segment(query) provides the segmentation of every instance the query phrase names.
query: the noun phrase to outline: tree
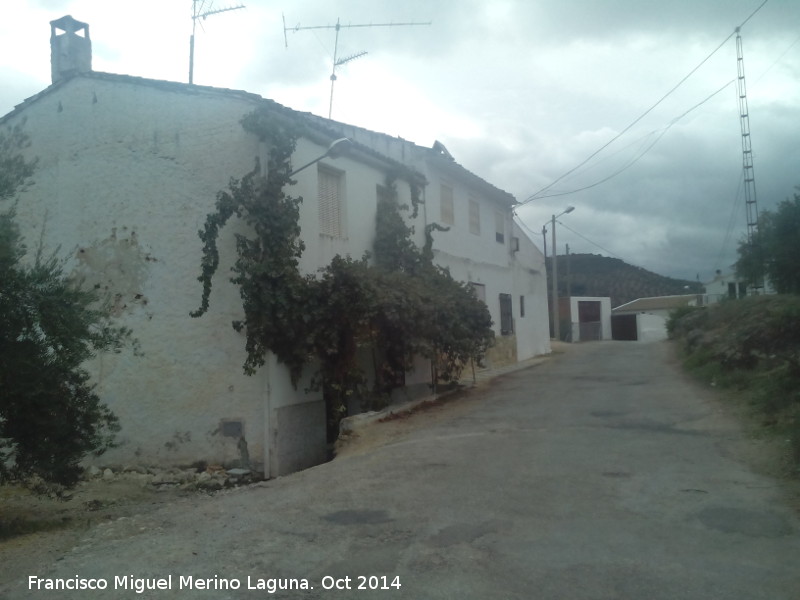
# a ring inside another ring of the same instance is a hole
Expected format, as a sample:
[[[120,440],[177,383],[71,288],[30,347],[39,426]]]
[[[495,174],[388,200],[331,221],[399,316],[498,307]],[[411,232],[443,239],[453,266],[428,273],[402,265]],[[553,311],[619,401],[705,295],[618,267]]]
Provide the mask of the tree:
[[[737,274],[752,284],[760,284],[765,277],[778,293],[800,294],[800,194],[795,193],[793,199],[787,199],[781,202],[775,211],[764,211],[760,214],[758,229],[751,240],[741,242],[738,249],[739,258],[736,264]]]
[[[82,472],[80,462],[88,453],[100,453],[110,446],[118,426],[116,418],[94,392],[89,375],[83,365],[98,352],[111,350],[118,351],[130,340],[130,330],[114,326],[94,290],[84,290],[64,273],[64,262],[54,254],[44,257],[41,243],[31,265],[25,263],[26,248],[15,220],[14,205],[0,216],[0,483],[37,480],[54,485],[53,490],[74,486]],[[34,172],[35,161],[25,161],[22,152],[28,140],[18,126],[0,134],[0,200],[10,200]]]

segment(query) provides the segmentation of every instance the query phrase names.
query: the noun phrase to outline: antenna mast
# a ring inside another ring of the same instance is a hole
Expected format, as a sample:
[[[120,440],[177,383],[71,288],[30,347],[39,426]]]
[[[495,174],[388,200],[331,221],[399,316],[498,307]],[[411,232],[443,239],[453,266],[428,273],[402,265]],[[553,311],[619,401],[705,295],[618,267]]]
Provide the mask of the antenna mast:
[[[738,71],[738,89],[742,143],[745,200],[747,212],[748,242],[752,244],[755,243],[755,235],[758,229],[758,212],[755,181],[750,132],[749,113],[746,92],[743,52],[739,26],[736,30],[737,67]]]
[[[335,36],[331,75],[330,76],[331,86],[328,118],[330,119],[332,115],[332,108],[335,82],[337,78],[336,73],[336,68],[367,54],[365,50],[342,58],[338,58],[338,42],[340,30],[346,28],[385,27],[408,26],[429,25],[433,22],[376,23],[354,24],[350,24],[342,25],[338,17],[335,25],[326,25],[301,27],[299,24],[294,27],[286,27],[285,17],[283,17],[285,44],[288,49],[288,38],[285,32],[290,31],[296,32],[305,30],[322,29],[335,29]]]
[[[736,27],[736,38],[739,106],[742,141],[744,192],[746,208],[747,228],[747,240],[757,260],[762,263],[761,249],[757,247],[759,243],[757,236],[759,219],[757,201],[749,118],[749,111],[746,92],[742,39],[740,33],[740,27]],[[761,277],[755,283],[755,287],[760,289],[764,284],[763,272]]]
[[[192,32],[190,38],[189,78],[189,84],[193,84],[194,51],[195,39],[195,33],[197,20],[201,18],[205,20],[209,16],[221,13],[245,8],[245,6],[241,5],[212,10],[213,0],[208,9],[204,11],[205,4],[205,0],[192,0]]]

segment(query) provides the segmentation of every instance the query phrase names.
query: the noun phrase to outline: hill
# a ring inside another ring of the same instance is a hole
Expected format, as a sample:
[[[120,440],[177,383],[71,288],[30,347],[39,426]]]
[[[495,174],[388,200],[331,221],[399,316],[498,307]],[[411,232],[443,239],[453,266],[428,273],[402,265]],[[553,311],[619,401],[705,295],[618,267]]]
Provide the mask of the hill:
[[[619,259],[590,254],[572,254],[568,256],[558,255],[559,294],[563,296],[568,295],[568,275],[571,296],[586,296],[611,297],[612,308],[639,298],[669,295],[703,293],[705,287],[699,282],[672,278],[656,274],[640,267],[630,265]],[[549,281],[552,257],[548,257],[548,281]]]

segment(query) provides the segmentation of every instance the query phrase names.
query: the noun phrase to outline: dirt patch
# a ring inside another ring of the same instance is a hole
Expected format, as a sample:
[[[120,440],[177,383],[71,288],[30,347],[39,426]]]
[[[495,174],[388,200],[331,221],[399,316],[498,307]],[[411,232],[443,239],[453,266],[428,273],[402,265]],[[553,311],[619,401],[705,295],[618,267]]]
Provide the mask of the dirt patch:
[[[80,482],[73,492],[70,500],[59,500],[35,495],[27,490],[13,486],[0,486],[0,580],[9,581],[23,572],[32,572],[60,558],[80,541],[90,529],[102,523],[153,511],[177,498],[198,493],[180,490],[176,487],[154,487],[126,477],[108,481],[99,479]]]

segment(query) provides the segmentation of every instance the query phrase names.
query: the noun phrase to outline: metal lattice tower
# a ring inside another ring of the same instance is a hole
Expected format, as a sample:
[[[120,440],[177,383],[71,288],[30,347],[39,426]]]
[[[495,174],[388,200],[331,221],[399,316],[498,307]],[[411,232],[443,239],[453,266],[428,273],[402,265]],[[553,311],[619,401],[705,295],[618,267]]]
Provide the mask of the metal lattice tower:
[[[758,211],[750,129],[748,104],[747,100],[745,78],[742,40],[740,34],[740,28],[737,27],[736,32],[737,65],[738,73],[738,90],[742,144],[744,187],[747,221],[747,238],[749,243],[754,243],[756,233],[758,229]]]

